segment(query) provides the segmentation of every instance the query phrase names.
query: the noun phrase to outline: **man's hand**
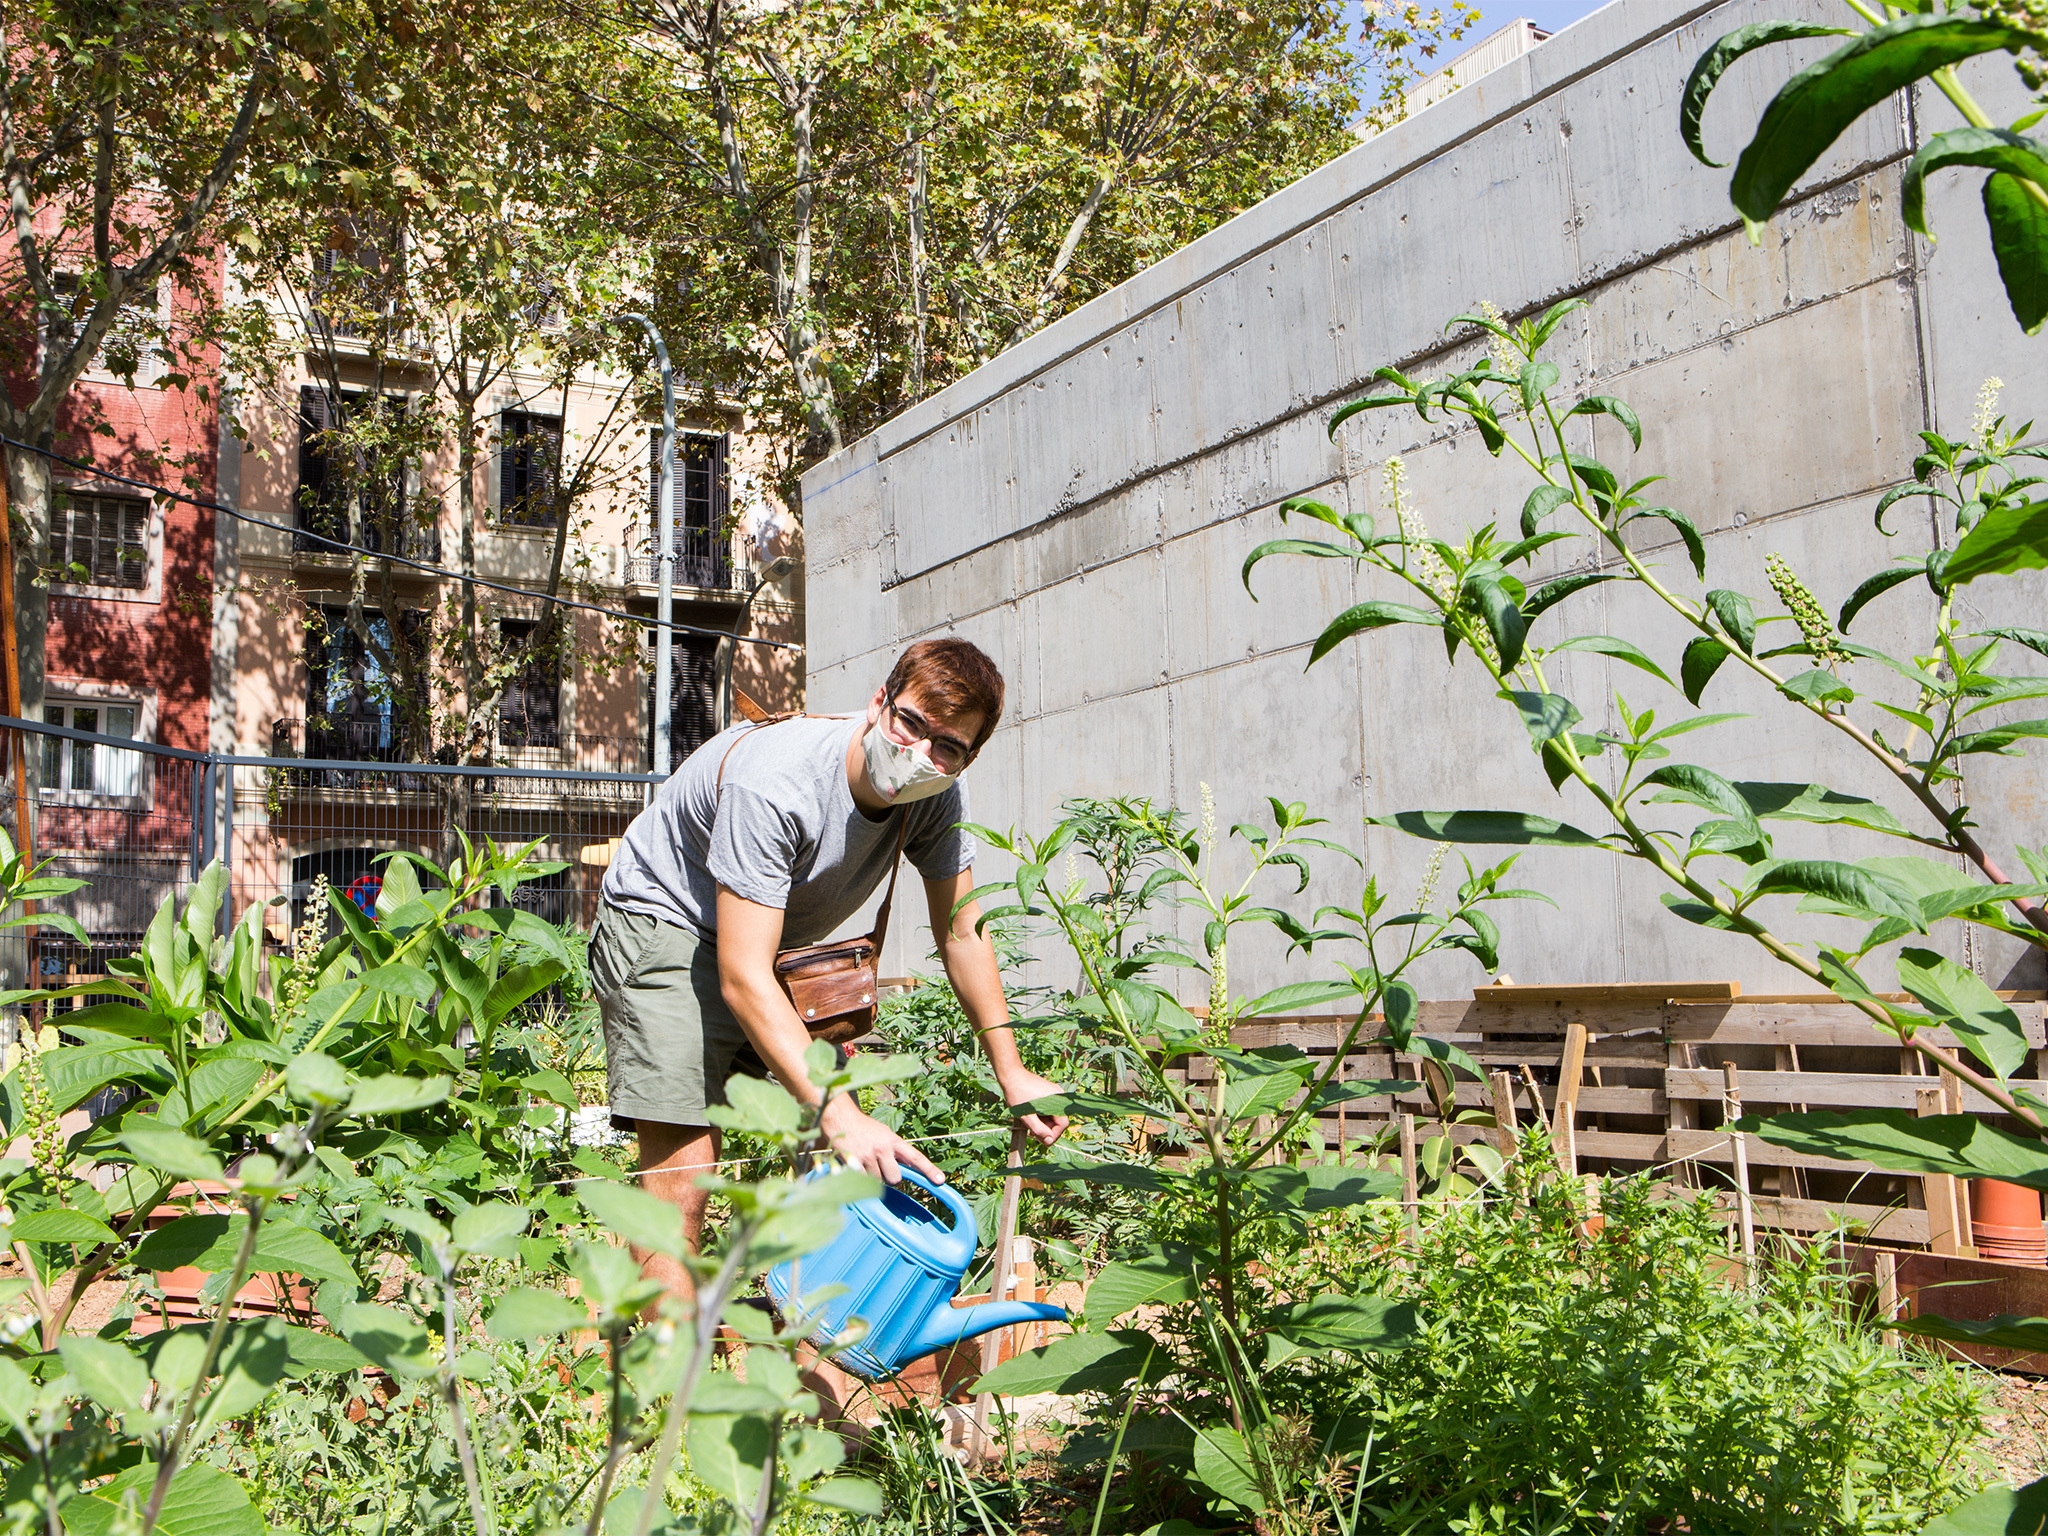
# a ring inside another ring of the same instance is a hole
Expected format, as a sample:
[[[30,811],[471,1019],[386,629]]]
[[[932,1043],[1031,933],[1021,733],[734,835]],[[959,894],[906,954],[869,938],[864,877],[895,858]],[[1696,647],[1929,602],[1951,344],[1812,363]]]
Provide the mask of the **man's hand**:
[[[1019,1066],[999,1083],[1016,1120],[1042,1145],[1051,1147],[1070,1124],[1065,1116],[1019,1112],[1019,1106],[1063,1092],[1059,1085]]]
[[[946,1175],[911,1144],[861,1110],[850,1096],[838,1093],[828,1104],[821,1124],[833,1148],[847,1167],[858,1167],[894,1186],[902,1181],[901,1166],[909,1166],[935,1184],[946,1183]]]

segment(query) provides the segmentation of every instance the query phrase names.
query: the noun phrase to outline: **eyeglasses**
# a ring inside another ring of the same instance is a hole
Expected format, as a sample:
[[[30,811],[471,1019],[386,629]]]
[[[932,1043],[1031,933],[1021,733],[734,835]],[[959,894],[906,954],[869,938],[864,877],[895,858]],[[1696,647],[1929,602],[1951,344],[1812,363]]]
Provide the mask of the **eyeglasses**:
[[[912,746],[922,743],[928,746],[934,765],[947,774],[956,774],[964,768],[973,755],[973,746],[955,737],[937,734],[927,719],[916,710],[899,704],[892,694],[885,697],[889,712],[894,716],[898,732],[899,745]]]

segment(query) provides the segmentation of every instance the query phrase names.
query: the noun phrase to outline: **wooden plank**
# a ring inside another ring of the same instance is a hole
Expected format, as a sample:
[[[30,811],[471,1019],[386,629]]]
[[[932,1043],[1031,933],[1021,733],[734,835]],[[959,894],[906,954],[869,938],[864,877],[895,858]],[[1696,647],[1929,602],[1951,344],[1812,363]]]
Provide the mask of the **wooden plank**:
[[[1894,1176],[1893,1172],[1863,1161],[1829,1159],[1800,1155],[1758,1139],[1751,1140],[1747,1150],[1749,1163],[1759,1167],[1795,1166],[1819,1170],[1845,1171]],[[1682,1130],[1674,1127],[1668,1134],[1672,1157],[1687,1157],[1710,1164],[1727,1164],[1732,1158],[1729,1134],[1720,1130]]]
[[[1474,990],[1474,1001],[1489,1005],[1506,1003],[1548,1002],[1597,1005],[1646,1004],[1656,1005],[1678,999],[1733,1000],[1742,994],[1739,981],[1711,982],[1590,983],[1553,985],[1537,984],[1492,985]]]
[[[1939,1087],[1938,1079],[1931,1076],[1890,1076],[1878,1074],[1743,1071],[1742,1080],[1745,1099],[1752,1104],[1916,1109],[1918,1092]],[[1719,1100],[1722,1090],[1721,1073],[1704,1069],[1670,1068],[1665,1071],[1665,1093],[1671,1100]],[[2001,1106],[1965,1084],[1962,1103],[1963,1111],[1984,1114],[2004,1113]]]
[[[1673,1004],[1667,1012],[1670,1037],[1678,1041],[1725,1044],[1788,1044],[1802,1046],[1898,1046],[1898,1036],[1876,1025],[1866,1014],[1846,1004],[1775,1005],[1746,1002],[1727,1005]],[[2031,1047],[2048,1044],[2048,1027],[2044,1027],[2042,1004],[2025,1002],[2013,1005]],[[1944,1029],[1929,1036],[1947,1049],[1960,1047],[1953,1035]]]
[[[1762,1227],[1803,1234],[1826,1230],[1848,1220],[1864,1227],[1868,1235],[1888,1242],[1924,1244],[1928,1236],[1927,1212],[1895,1207],[1760,1195],[1753,1196],[1754,1219]]]

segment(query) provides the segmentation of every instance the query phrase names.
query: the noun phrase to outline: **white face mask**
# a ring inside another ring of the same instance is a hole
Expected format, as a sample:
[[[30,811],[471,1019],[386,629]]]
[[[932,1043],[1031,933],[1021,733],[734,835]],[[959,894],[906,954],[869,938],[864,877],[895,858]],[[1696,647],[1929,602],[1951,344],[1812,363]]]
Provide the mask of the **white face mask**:
[[[893,805],[905,804],[939,795],[956,782],[959,775],[942,773],[921,748],[901,746],[890,739],[879,718],[867,731],[864,743],[865,764],[871,784],[884,800]]]

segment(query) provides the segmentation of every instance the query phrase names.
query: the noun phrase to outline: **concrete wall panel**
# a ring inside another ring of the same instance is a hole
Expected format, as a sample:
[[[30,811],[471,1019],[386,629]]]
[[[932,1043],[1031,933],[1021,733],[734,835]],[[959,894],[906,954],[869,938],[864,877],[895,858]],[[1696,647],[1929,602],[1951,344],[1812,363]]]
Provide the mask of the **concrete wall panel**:
[[[1274,506],[1303,492],[1388,522],[1383,461],[1403,455],[1411,508],[1444,538],[1487,520],[1512,529],[1534,477],[1516,458],[1488,456],[1472,430],[1391,410],[1360,415],[1328,441],[1328,415],[1389,362],[1422,377],[1470,366],[1488,350],[1477,333],[1444,334],[1446,320],[1489,299],[1514,318],[1582,297],[1551,344],[1563,391],[1619,394],[1642,416],[1640,452],[1611,418],[1574,418],[1568,440],[1628,476],[1665,475],[1649,497],[1688,510],[1707,537],[1708,584],[1746,591],[1764,618],[1782,614],[1764,579],[1765,556],[1782,552],[1830,611],[1896,553],[1926,548],[1930,519],[1903,507],[1888,540],[1869,523],[1875,495],[1907,475],[1923,424],[1966,425],[1982,377],[2001,375],[2014,418],[2048,414],[2048,360],[2012,323],[1986,247],[1976,171],[1938,174],[1928,191],[1939,247],[1903,229],[1898,188],[1905,158],[1953,115],[1933,97],[1867,114],[1817,165],[1753,247],[1727,199],[1728,174],[1693,162],[1677,136],[1677,101],[1692,60],[1721,32],[1772,15],[1833,16],[1821,0],[1618,0],[1575,27],[1360,146],[997,358],[806,477],[817,596],[812,665],[820,700],[862,697],[903,637],[952,630],[989,647],[1012,680],[1011,716],[972,781],[978,818],[1043,831],[1066,796],[1145,794],[1198,814],[1201,783],[1214,785],[1221,821],[1257,819],[1267,793],[1308,802],[1366,861],[1398,910],[1414,901],[1433,847],[1359,819],[1403,809],[1518,808],[1608,830],[1590,794],[1552,791],[1519,723],[1469,655],[1446,674],[1439,632],[1396,628],[1361,636],[1305,672],[1307,646],[1334,615],[1365,596],[1413,597],[1343,561],[1278,560],[1263,568],[1254,605],[1237,573],[1255,543],[1314,527],[1281,525]],[[1682,924],[1657,902],[1662,882],[1611,854],[1533,850],[1515,873],[1556,900],[1499,909],[1505,967],[1523,982],[1723,976],[1773,990],[1806,985],[1747,941]],[[1733,662],[1710,687],[1704,707],[1756,716],[1673,743],[1733,777],[1827,783],[1878,799],[1914,827],[1929,813],[1843,733],[1796,712]],[[1673,675],[1691,631],[1648,592],[1615,584],[1584,591],[1537,620],[1537,644],[1599,633],[1636,639]],[[1590,730],[1619,727],[1615,691],[1667,723],[1694,712],[1673,687],[1597,654],[1559,653],[1544,660],[1546,686],[1575,700]],[[1710,148],[1731,159],[1786,76],[1830,46],[1819,39],[1741,61],[1718,88],[1706,124]],[[1970,762],[1964,791],[2030,846],[2048,841],[2048,805],[2022,764],[1988,756]],[[1855,639],[1907,656],[1927,649],[1934,602],[1918,585],[1890,593],[1855,622]],[[2004,985],[2048,980],[2035,954],[1942,927],[1933,941]],[[2038,581],[1973,587],[1960,605],[1971,623],[2040,626]],[[1843,857],[1899,851],[1868,834],[1779,822],[1779,853]],[[1232,954],[1233,983],[1248,992],[1303,974],[1276,946],[1248,937]],[[1629,533],[1676,592],[1703,586],[1663,524],[1638,523]],[[1970,84],[1999,116],[2022,111],[2008,60],[1966,64]],[[1467,958],[1425,966],[1417,984],[1443,997],[1485,980]],[[1540,553],[1532,582],[1600,557],[1580,544]],[[1802,937],[1853,940],[1855,925],[1799,921]],[[1356,876],[1326,873],[1328,899],[1355,899]],[[1657,805],[1658,825],[1690,828],[1695,812]],[[1441,898],[1463,873],[1454,853],[1438,877]],[[1596,764],[1611,791],[1623,767],[1612,753]],[[1859,661],[1859,687],[1885,674]]]

